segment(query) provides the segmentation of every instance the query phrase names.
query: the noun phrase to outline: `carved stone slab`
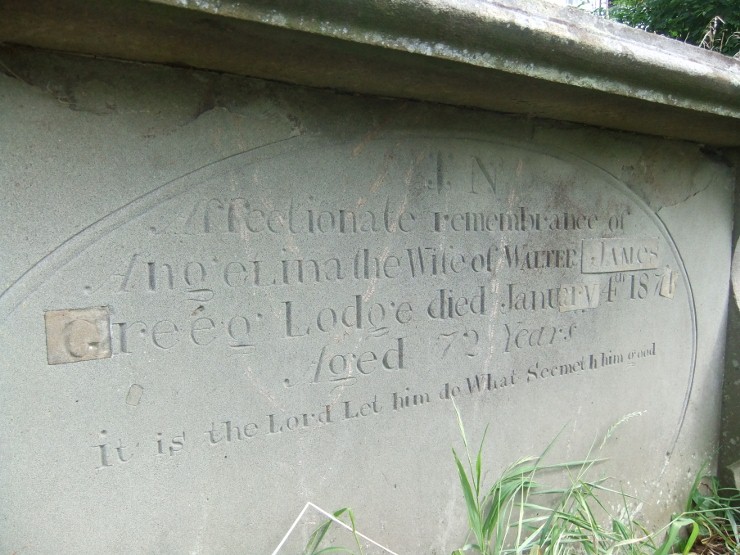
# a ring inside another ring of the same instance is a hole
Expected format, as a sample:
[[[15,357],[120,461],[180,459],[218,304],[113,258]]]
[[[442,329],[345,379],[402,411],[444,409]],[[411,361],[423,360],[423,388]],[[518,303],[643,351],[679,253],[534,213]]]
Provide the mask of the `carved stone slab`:
[[[439,425],[451,423],[452,400],[477,406],[476,413],[518,443],[533,431],[553,436],[576,415],[588,439],[626,416],[645,411],[658,434],[650,441],[658,464],[672,450],[683,421],[694,372],[696,333],[692,297],[682,262],[665,227],[636,196],[605,173],[576,160],[509,142],[409,136],[360,144],[296,140],[234,156],[162,186],[112,215],[106,232],[82,234],[53,256],[43,283],[13,320],[37,328],[45,316],[49,364],[86,361],[51,371],[37,368],[45,378],[36,391],[62,412],[32,414],[33,430],[63,425],[64,437],[26,434],[15,449],[35,464],[17,486],[25,489],[38,482],[84,484],[83,493],[100,499],[99,487],[122,487],[128,476],[139,476],[136,490],[162,496],[188,475],[187,489],[206,496],[214,481],[265,499],[282,477],[292,476],[282,487],[317,489],[316,478],[336,473],[351,483],[367,483],[366,470],[352,471],[359,458],[398,455],[383,471],[395,488],[415,475],[416,450]],[[30,361],[44,345],[43,334],[34,341],[11,341],[16,357]],[[27,407],[20,394],[3,411],[18,419]],[[108,308],[43,312],[57,306],[106,306]],[[265,552],[270,542],[256,538],[249,552]],[[139,494],[121,490],[118,501],[131,504]],[[295,463],[309,469],[303,478]],[[51,463],[61,455],[69,464]],[[350,452],[336,448],[349,441]]]
[[[314,521],[289,529],[307,502],[330,511],[351,506],[362,533],[394,553],[448,553],[464,544],[466,518],[451,451],[463,448],[453,404],[459,408],[473,449],[489,427],[484,455],[487,483],[513,461],[550,449],[550,462],[600,457],[592,478],[613,477],[612,486],[645,501],[638,516],[659,527],[675,508],[714,445],[723,323],[729,267],[729,169],[689,145],[416,103],[355,97],[192,71],[18,54],[2,60],[22,80],[0,75],[0,108],[9,124],[0,128],[4,184],[0,207],[7,230],[0,249],[0,487],[0,553],[271,553],[286,535],[299,547]]]

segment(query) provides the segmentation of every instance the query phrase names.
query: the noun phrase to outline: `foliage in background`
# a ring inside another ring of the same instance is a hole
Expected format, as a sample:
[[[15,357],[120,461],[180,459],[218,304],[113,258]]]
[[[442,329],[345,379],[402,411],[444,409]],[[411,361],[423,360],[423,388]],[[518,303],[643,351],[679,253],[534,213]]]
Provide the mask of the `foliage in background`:
[[[634,27],[666,36],[732,56],[740,52],[740,0],[610,0],[606,15],[610,18]]]

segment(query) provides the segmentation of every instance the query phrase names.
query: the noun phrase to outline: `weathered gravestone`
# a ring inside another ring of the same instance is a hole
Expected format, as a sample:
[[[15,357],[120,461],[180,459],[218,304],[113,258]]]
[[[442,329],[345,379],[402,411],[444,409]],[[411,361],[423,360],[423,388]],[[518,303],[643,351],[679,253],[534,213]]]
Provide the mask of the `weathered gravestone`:
[[[489,425],[486,453],[492,475],[521,456],[538,454],[556,437],[553,460],[580,459],[608,433],[596,473],[651,504],[641,515],[660,524],[716,446],[724,319],[727,297],[734,174],[719,146],[738,144],[737,108],[728,101],[714,114],[689,106],[676,108],[655,132],[687,140],[665,139],[405,100],[380,100],[208,72],[89,59],[6,46],[2,51],[3,265],[0,303],[1,373],[0,544],[4,550],[34,553],[119,552],[270,553],[307,500],[329,509],[353,506],[364,532],[400,553],[446,553],[463,542],[465,517],[449,448],[460,446],[453,399],[476,440]],[[56,44],[24,40],[22,31],[4,31],[12,42],[90,52],[68,28]],[[725,60],[676,47],[683,56],[721,67]],[[715,146],[703,146],[712,132],[690,126],[704,119],[717,123]],[[162,7],[151,19],[191,17],[183,9]],[[737,67],[729,75],[718,87],[737,91]],[[634,115],[622,128],[646,131]],[[685,133],[671,132],[679,115],[685,118]],[[16,24],[32,17],[16,6]],[[130,5],[146,15],[150,2]]]

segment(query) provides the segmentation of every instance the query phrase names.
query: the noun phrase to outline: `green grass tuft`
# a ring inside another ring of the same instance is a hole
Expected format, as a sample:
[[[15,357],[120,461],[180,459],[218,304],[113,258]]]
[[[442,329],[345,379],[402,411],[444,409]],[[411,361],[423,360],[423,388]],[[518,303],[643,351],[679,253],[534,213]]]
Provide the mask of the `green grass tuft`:
[[[668,526],[651,534],[631,516],[628,496],[608,487],[605,480],[588,480],[589,471],[602,460],[587,455],[583,460],[556,464],[544,464],[543,459],[553,445],[554,440],[540,456],[521,459],[504,470],[500,477],[487,487],[482,484],[482,451],[485,440],[485,432],[474,459],[471,455],[461,416],[455,405],[467,466],[453,448],[453,454],[467,512],[470,541],[451,555],[568,555],[575,554],[598,555],[671,555],[675,553],[687,554],[701,547],[706,554],[738,554],[740,494],[735,490],[728,492],[718,490],[716,479],[702,479],[704,468],[693,485],[685,512],[674,517]],[[540,476],[556,470],[568,477],[567,485],[563,487],[546,487],[540,480]],[[622,499],[622,514],[620,518],[612,515],[602,500],[606,494]],[[714,552],[704,548],[713,544],[719,546]],[[609,430],[607,438],[615,427],[629,418],[625,418]]]
[[[460,412],[453,401],[464,449],[460,455],[453,447],[452,452],[465,505],[469,529],[463,546],[453,551],[452,555],[665,555],[696,553],[702,555],[740,554],[740,491],[720,489],[716,478],[704,476],[706,468],[701,469],[691,488],[685,510],[662,529],[650,533],[630,513],[630,497],[609,487],[606,480],[590,480],[588,476],[593,467],[603,461],[589,454],[582,460],[553,464],[543,462],[558,437],[552,441],[540,456],[522,458],[506,468],[490,486],[484,485],[483,449],[488,427],[475,453],[471,452]],[[341,547],[320,547],[333,521],[328,520],[314,531],[302,555],[354,554],[355,550]],[[349,518],[359,554],[363,552],[356,532],[354,515],[349,509],[342,509],[333,514],[337,518],[346,514]],[[605,496],[621,500],[621,516],[614,516],[605,505]],[[546,486],[541,477],[566,476],[566,486]],[[604,442],[613,433],[615,428],[639,413],[628,415],[608,430]]]

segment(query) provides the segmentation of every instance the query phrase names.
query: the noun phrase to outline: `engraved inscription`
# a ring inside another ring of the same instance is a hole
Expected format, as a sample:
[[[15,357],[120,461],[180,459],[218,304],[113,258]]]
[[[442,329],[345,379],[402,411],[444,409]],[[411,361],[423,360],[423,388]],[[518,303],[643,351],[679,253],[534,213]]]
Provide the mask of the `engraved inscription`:
[[[106,473],[142,465],[154,457],[160,464],[182,464],[191,457],[259,457],[301,442],[316,446],[344,426],[380,434],[400,424],[420,429],[449,417],[451,402],[489,403],[485,410],[521,437],[534,420],[510,412],[519,409],[532,416],[567,399],[586,399],[576,417],[590,426],[609,425],[627,413],[643,410],[664,397],[657,385],[689,380],[694,346],[692,328],[671,329],[675,322],[694,322],[681,259],[660,221],[639,200],[603,175],[573,163],[516,148],[462,141],[448,149],[446,140],[424,146],[391,141],[365,145],[357,158],[328,148],[297,157],[274,156],[267,165],[242,163],[237,156],[140,218],[128,222],[125,233],[112,232],[107,248],[91,257],[82,293],[88,304],[110,305],[110,322],[98,327],[91,315],[65,313],[63,325],[52,330],[53,313],[47,313],[47,331],[60,337],[61,359],[49,345],[49,363],[85,360],[107,351],[117,382],[114,398],[129,415],[146,413],[156,406],[163,420],[133,431],[101,409],[92,425],[86,422],[88,467]],[[682,408],[660,400],[661,417],[680,422]],[[628,384],[607,409],[591,400]],[[307,460],[316,460],[312,448],[302,447]]]
[[[667,309],[680,287],[680,277],[667,247],[629,201],[588,199],[576,178],[552,177],[548,170],[522,171],[523,161],[481,153],[457,155],[442,149],[412,155],[412,168],[393,167],[396,152],[384,153],[385,169],[369,191],[359,191],[356,201],[329,195],[299,193],[275,172],[256,185],[234,169],[227,182],[215,181],[149,227],[161,247],[146,242],[125,252],[126,261],[110,273],[98,288],[126,306],[113,321],[113,357],[163,355],[240,356],[250,368],[267,374],[264,353],[276,348],[282,363],[270,387],[289,391],[308,388],[320,396],[336,389],[412,379],[427,372],[440,375],[446,364],[488,365],[499,354],[511,387],[517,374],[508,367],[531,368],[542,379],[554,354],[584,347],[596,328],[607,326],[613,314],[635,313],[635,326],[644,307]],[[558,189],[556,203],[539,190]],[[253,190],[270,190],[269,196],[253,194]],[[136,310],[152,303],[160,309]]]
[[[601,273],[651,269],[656,269],[659,265],[658,238],[617,238],[615,239],[591,239],[583,241],[582,262],[582,273]]]

